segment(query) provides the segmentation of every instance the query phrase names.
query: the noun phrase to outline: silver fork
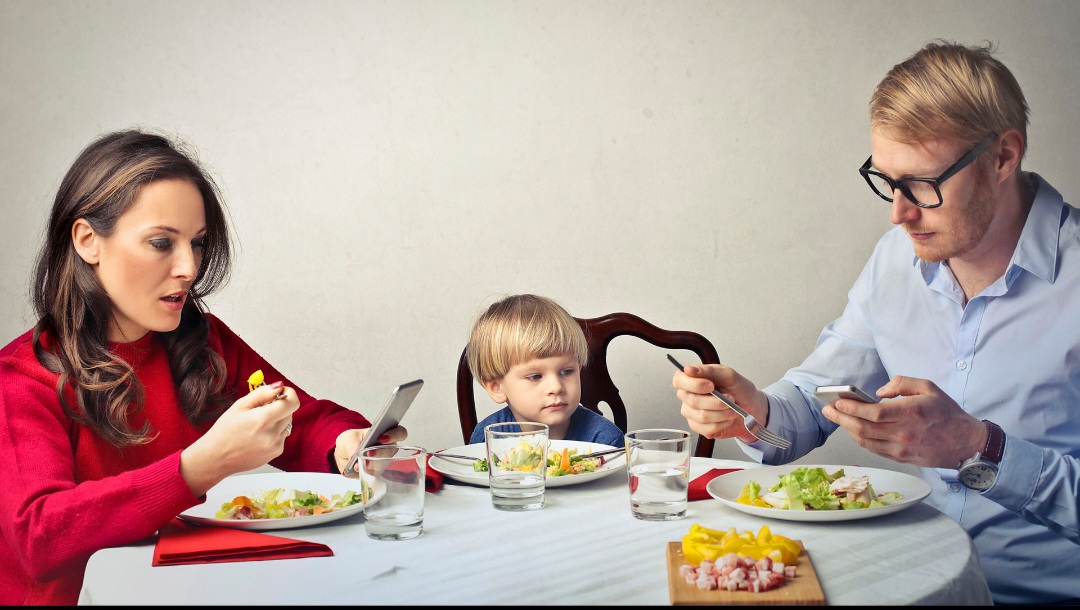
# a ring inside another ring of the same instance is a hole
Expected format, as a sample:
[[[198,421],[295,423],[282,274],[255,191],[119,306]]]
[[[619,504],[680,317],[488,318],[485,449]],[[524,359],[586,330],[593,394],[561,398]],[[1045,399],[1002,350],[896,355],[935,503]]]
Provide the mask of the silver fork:
[[[713,390],[711,394],[716,397],[724,404],[743,417],[745,428],[753,435],[760,440],[782,449],[787,449],[791,447],[790,441],[768,430],[753,416],[717,391]],[[681,371],[685,368],[679,362],[668,353],[667,358],[671,362]]]
[[[457,459],[470,461],[474,462],[478,460],[483,459],[482,457],[475,457],[462,455],[450,454],[439,452],[430,454],[434,457],[438,457],[446,459]]]

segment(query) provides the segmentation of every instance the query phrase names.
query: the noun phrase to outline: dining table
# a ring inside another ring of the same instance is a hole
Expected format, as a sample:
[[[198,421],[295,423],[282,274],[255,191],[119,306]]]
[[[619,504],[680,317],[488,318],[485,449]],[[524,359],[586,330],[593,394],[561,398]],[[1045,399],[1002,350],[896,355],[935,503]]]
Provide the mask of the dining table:
[[[437,604],[500,605],[670,605],[667,546],[682,539],[695,523],[716,530],[758,531],[765,524],[775,533],[801,541],[816,573],[826,605],[993,605],[971,538],[955,521],[922,501],[893,513],[866,519],[820,522],[776,520],[740,512],[711,497],[690,502],[684,519],[648,523],[631,516],[626,468],[579,484],[547,487],[545,506],[538,510],[511,513],[493,508],[487,486],[448,479],[426,497],[423,535],[407,541],[380,541],[366,537],[362,513],[319,525],[264,533],[325,544],[333,550],[333,556],[280,560],[152,566],[155,541],[152,537],[131,545],[102,549],[89,558],[79,601],[80,605],[404,605]],[[694,457],[689,468],[692,479],[714,468],[755,468],[756,462]]]

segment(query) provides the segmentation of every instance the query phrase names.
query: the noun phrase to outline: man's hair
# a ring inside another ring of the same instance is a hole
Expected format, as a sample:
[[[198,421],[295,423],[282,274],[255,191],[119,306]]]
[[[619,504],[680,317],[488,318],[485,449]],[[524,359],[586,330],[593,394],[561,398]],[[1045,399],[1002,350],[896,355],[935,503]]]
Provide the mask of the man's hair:
[[[909,143],[935,139],[955,139],[971,147],[984,140],[992,133],[1001,133],[1010,128],[1018,130],[1023,136],[1026,150],[1028,115],[1029,109],[1020,86],[1008,68],[992,56],[995,50],[991,43],[969,46],[935,39],[902,63],[895,65],[877,86],[870,100],[871,127],[887,133],[890,138]]]
[[[582,328],[566,310],[549,298],[530,294],[509,296],[491,305],[475,322],[466,350],[468,364],[474,377],[481,383],[500,379],[515,365],[534,359],[570,355],[576,358],[583,368],[587,362],[588,344]]]

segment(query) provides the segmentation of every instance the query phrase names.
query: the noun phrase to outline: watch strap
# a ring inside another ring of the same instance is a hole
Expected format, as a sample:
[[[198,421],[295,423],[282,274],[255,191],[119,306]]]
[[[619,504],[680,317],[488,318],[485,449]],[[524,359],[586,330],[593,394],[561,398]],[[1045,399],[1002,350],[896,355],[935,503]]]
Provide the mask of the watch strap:
[[[989,431],[988,439],[984,448],[981,453],[982,458],[995,464],[999,464],[1002,460],[1006,437],[1002,428],[993,422],[984,419],[983,421],[987,424]]]

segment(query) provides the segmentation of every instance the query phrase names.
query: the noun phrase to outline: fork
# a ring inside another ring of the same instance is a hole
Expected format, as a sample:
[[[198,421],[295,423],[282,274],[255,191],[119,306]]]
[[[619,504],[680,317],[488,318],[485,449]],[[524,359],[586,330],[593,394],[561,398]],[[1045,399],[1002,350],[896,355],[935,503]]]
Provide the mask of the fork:
[[[474,462],[478,460],[483,459],[482,457],[477,457],[461,455],[451,454],[441,452],[437,452],[432,454],[433,457],[439,457],[447,459],[455,459],[466,460]]]
[[[713,390],[711,394],[720,400],[724,404],[743,417],[745,427],[753,436],[762,441],[782,449],[787,449],[791,447],[790,441],[768,430],[753,416],[717,391]],[[671,362],[681,371],[685,368],[675,358],[668,354],[667,358]]]

